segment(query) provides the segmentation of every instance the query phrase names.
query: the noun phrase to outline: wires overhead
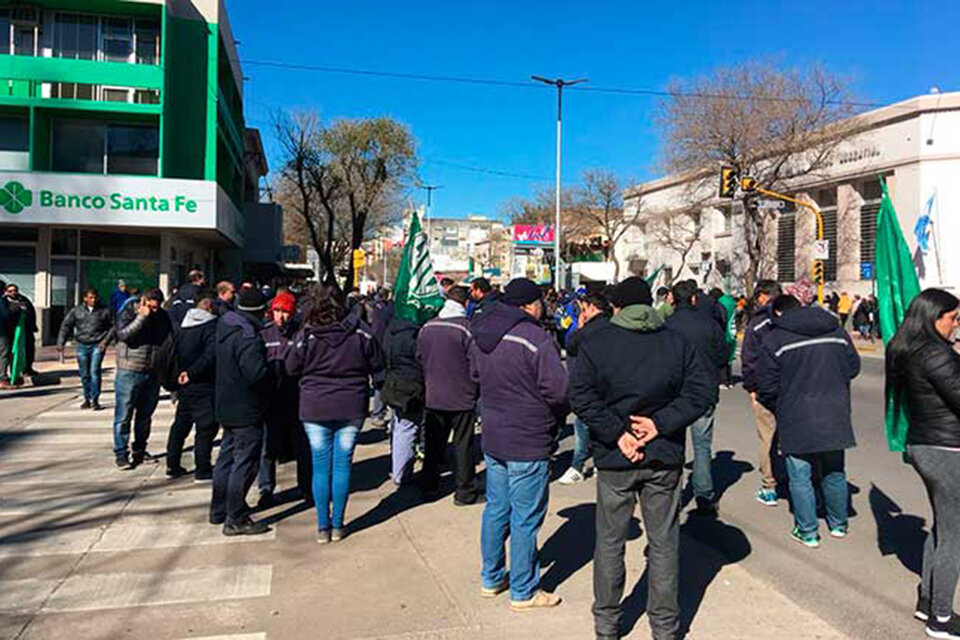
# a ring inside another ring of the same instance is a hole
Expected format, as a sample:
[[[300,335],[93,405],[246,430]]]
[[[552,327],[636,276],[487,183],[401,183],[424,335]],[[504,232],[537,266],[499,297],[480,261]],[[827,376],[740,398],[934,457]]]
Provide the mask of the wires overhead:
[[[540,180],[545,181],[552,180],[552,178],[524,173],[495,169],[474,166],[435,159],[427,159],[424,164],[434,164],[462,170],[470,171],[478,173],[529,180]]]

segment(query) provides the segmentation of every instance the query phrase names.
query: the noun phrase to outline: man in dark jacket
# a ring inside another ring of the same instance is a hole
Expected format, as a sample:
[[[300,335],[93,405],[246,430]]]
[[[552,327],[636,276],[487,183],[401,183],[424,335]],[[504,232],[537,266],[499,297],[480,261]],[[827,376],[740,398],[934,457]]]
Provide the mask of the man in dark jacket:
[[[218,320],[216,340],[216,374],[215,417],[225,430],[214,472],[210,519],[211,524],[223,524],[224,536],[265,534],[269,529],[264,522],[251,520],[245,497],[256,476],[262,446],[264,418],[274,386],[265,348],[259,334],[260,321],[267,302],[257,289],[246,289],[239,295],[235,311],[229,311]]]
[[[394,307],[390,289],[382,287],[379,291],[371,312],[371,326],[372,332],[379,345],[383,344],[387,328],[394,315]],[[371,415],[371,419],[374,425],[381,428],[386,425],[388,418],[388,405],[383,401],[381,389],[384,375],[381,371],[380,379],[374,380],[374,388]]]
[[[216,316],[212,313],[213,293],[199,293],[194,303],[196,307],[187,309],[176,337],[176,350],[178,371],[178,401],[174,421],[168,435],[166,460],[167,464],[166,476],[172,478],[180,477],[188,472],[180,465],[184,443],[192,428],[196,424],[194,453],[195,467],[195,482],[207,482],[212,480],[211,458],[213,442],[218,429],[214,414],[215,377],[216,369]]]
[[[187,276],[187,283],[181,286],[171,301],[168,313],[170,314],[172,323],[175,331],[179,331],[185,316],[188,310],[194,308],[203,290],[205,283],[205,277],[202,271],[198,270],[191,270]]]
[[[509,282],[502,298],[474,318],[472,325],[474,340],[470,348],[471,375],[479,383],[483,422],[482,444],[486,466],[486,505],[483,515],[481,536],[483,596],[492,597],[509,589],[512,609],[519,611],[559,605],[559,596],[541,591],[537,536],[547,511],[550,456],[559,424],[565,421],[567,412],[567,378],[556,342],[538,323],[543,311],[540,288],[529,279],[519,278]],[[511,547],[508,582],[504,544],[509,534]]]
[[[234,284],[230,281],[224,280],[217,283],[216,289],[217,298],[214,303],[214,312],[218,317],[222,317],[229,311],[233,310],[236,296],[236,290]]]
[[[470,317],[488,310],[496,301],[498,296],[494,291],[491,284],[488,279],[480,277],[473,280],[470,284],[470,297],[473,304],[468,309]]]
[[[391,435],[392,480],[398,486],[408,482],[412,476],[415,457],[415,450],[420,428],[423,423],[425,394],[423,370],[417,358],[417,339],[419,327],[411,321],[396,315],[391,321],[385,333],[383,347],[386,366],[384,383],[381,392],[383,400],[392,410]]]
[[[840,327],[835,316],[822,309],[801,307],[794,296],[782,295],[773,304],[773,328],[762,339],[757,372],[757,397],[759,402],[775,413],[780,448],[785,455],[795,523],[792,538],[809,547],[819,547],[816,497],[811,479],[818,468],[831,537],[841,538],[846,535],[848,524],[848,490],[844,467],[844,450],[856,446],[851,419],[850,381],[860,373],[860,358],[847,332]]]
[[[25,365],[22,372],[33,376],[37,373],[33,367],[36,349],[36,340],[35,336],[38,330],[36,311],[32,303],[27,297],[20,293],[18,285],[10,282],[4,290],[8,305],[12,308],[19,308],[25,316],[24,329],[24,349]]]
[[[711,470],[712,444],[716,405],[719,400],[720,371],[726,366],[729,353],[725,332],[715,320],[712,306],[699,305],[700,294],[694,281],[683,281],[676,284],[672,289],[675,310],[665,322],[668,328],[681,334],[694,348],[704,370],[709,376],[711,387],[711,407],[690,426],[694,457],[691,481],[699,515],[711,517],[717,514],[716,499]]]
[[[74,307],[65,318],[58,333],[57,348],[62,354],[66,342],[72,335],[77,344],[76,355],[84,396],[84,401],[80,408],[85,409],[102,410],[99,400],[101,385],[101,364],[106,348],[106,341],[112,325],[111,310],[99,304],[97,291],[91,287],[84,293],[83,304]]]
[[[147,454],[147,442],[150,436],[151,420],[159,399],[159,383],[154,366],[156,354],[172,331],[169,315],[161,307],[164,297],[159,289],[148,289],[140,298],[130,300],[125,304],[107,341],[117,338],[115,391],[116,399],[114,426],[114,449],[117,466],[122,469],[132,469],[142,463]],[[132,447],[132,457],[128,458],[131,421],[133,422],[134,440]]]
[[[445,457],[449,437],[452,431],[455,458],[454,471],[456,487],[453,503],[459,507],[478,503],[479,493],[475,480],[475,437],[477,387],[470,374],[469,349],[472,336],[465,306],[468,296],[466,288],[452,285],[447,291],[447,299],[437,318],[427,322],[421,330],[418,339],[418,358],[422,364],[426,385],[425,454],[421,476],[421,487],[427,497],[435,495],[439,487],[440,469]]]
[[[696,350],[680,333],[666,329],[658,312],[653,308],[650,288],[642,278],[630,277],[613,290],[614,316],[609,326],[588,336],[581,343],[571,383],[572,408],[589,426],[597,471],[596,542],[594,557],[595,632],[598,639],[618,638],[625,571],[623,558],[630,523],[638,496],[648,539],[648,615],[655,640],[678,639],[680,631],[678,595],[680,482],[683,468],[686,428],[709,409],[715,400],[716,386]]]
[[[756,495],[757,500],[766,506],[777,506],[777,482],[774,472],[773,462],[776,455],[776,423],[774,415],[758,402],[756,395],[757,388],[756,373],[760,347],[763,336],[773,329],[772,306],[774,301],[782,292],[780,284],[772,280],[761,280],[757,285],[754,296],[757,307],[745,330],[741,353],[741,360],[743,387],[750,395],[759,439],[759,467],[762,484]]]

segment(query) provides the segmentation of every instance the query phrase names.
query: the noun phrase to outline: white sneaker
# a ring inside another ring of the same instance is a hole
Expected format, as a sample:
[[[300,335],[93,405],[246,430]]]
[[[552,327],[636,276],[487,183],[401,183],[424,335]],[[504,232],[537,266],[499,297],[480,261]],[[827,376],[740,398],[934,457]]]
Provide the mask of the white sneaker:
[[[566,485],[570,485],[580,483],[585,481],[585,476],[575,468],[570,467],[558,481],[559,484]]]

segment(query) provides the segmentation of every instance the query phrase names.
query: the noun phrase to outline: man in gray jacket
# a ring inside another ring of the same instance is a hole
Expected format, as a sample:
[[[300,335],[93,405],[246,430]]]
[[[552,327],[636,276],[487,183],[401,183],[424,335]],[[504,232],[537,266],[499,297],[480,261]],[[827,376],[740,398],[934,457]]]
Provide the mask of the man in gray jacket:
[[[114,430],[114,448],[117,466],[122,469],[132,469],[143,462],[150,433],[152,415],[156,408],[159,396],[159,382],[153,366],[156,354],[172,331],[168,314],[161,307],[164,297],[160,289],[148,289],[138,300],[129,301],[118,316],[115,331],[118,342],[116,353],[117,371],[115,383],[116,399]],[[129,442],[131,422],[135,423],[131,459]]]
[[[57,340],[57,349],[62,353],[66,342],[72,334],[76,344],[76,357],[84,394],[84,401],[80,409],[92,409],[98,411],[102,409],[99,400],[101,385],[101,363],[106,350],[106,340],[110,332],[112,323],[112,315],[109,309],[99,304],[97,289],[90,288],[84,294],[83,303],[71,309],[62,323]]]

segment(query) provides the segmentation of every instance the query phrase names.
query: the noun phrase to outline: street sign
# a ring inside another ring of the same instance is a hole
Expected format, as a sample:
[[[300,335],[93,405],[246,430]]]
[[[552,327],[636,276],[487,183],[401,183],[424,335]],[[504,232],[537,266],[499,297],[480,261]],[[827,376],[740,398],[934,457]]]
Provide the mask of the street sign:
[[[773,210],[782,210],[786,208],[786,202],[781,200],[771,199],[759,199],[758,204],[759,209]]]
[[[827,260],[830,256],[830,244],[829,240],[815,240],[813,246],[813,260]]]

